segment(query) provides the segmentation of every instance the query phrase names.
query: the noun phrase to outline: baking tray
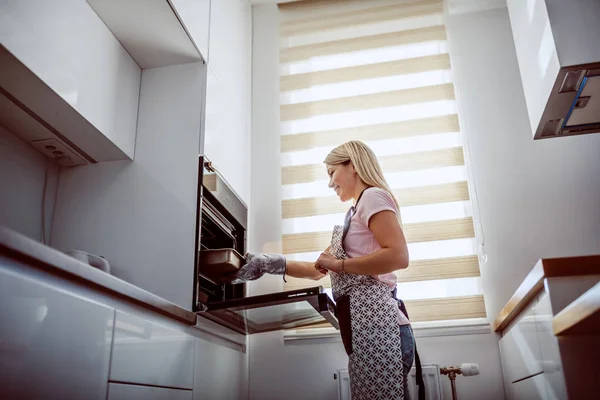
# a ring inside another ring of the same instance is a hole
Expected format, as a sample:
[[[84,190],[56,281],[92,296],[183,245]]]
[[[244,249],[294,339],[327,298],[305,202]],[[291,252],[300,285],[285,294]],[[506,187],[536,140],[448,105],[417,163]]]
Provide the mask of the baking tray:
[[[216,283],[229,283],[233,278],[232,274],[236,273],[246,262],[243,256],[234,249],[202,249],[200,252],[200,257],[199,272],[203,275]]]

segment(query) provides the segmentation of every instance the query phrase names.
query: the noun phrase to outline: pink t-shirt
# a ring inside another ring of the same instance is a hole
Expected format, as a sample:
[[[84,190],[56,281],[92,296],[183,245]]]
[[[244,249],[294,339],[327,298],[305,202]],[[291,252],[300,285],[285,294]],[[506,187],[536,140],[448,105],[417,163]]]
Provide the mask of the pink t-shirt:
[[[392,197],[386,190],[380,188],[372,187],[364,191],[357,206],[356,211],[351,220],[349,229],[344,242],[344,249],[350,257],[358,257],[368,255],[382,248],[369,228],[369,222],[372,216],[380,212],[388,210],[397,214],[397,210],[396,205]],[[392,273],[373,276],[385,283],[392,289],[396,286],[397,278],[394,273]],[[408,319],[399,310],[399,319],[401,324],[409,324]]]
[[[344,248],[347,254],[351,257],[358,257],[368,255],[382,248],[375,238],[369,227],[369,222],[372,216],[382,211],[388,210],[397,213],[395,202],[391,196],[386,190],[380,188],[372,187],[365,190],[360,199],[344,242]],[[375,276],[392,288],[396,286],[397,276],[392,273]]]

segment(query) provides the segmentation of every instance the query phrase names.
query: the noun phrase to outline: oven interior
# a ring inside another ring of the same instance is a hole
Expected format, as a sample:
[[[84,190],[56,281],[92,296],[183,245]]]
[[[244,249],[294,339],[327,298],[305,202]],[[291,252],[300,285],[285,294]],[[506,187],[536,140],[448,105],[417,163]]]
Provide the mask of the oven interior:
[[[199,246],[199,251],[214,249],[236,249],[241,255],[245,254],[246,248],[246,231],[235,219],[230,216],[225,216],[223,212],[217,208],[211,200],[213,200],[209,194],[204,193],[202,199]],[[245,298],[246,284],[244,283],[234,285],[230,284],[222,284],[212,280],[203,274],[200,267],[197,270],[197,277],[198,281],[197,290],[197,301],[204,305],[216,302]],[[197,307],[201,308],[200,303]]]
[[[291,329],[326,322],[339,329],[335,313],[335,305],[321,286],[305,289],[279,292],[256,296],[246,297],[246,284],[223,284],[223,277],[228,276],[244,262],[238,258],[246,253],[247,207],[209,162],[201,156],[199,168],[198,203],[196,226],[196,269],[194,290],[195,310],[202,316],[242,334],[249,334],[284,329]],[[204,250],[224,250],[223,252],[213,252],[202,254]]]

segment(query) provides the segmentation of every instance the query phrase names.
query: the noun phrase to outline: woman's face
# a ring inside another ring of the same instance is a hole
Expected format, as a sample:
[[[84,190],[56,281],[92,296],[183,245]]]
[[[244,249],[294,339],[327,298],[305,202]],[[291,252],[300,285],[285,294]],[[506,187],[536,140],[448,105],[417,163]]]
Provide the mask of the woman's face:
[[[327,172],[330,178],[329,184],[328,186],[334,190],[342,202],[345,202],[353,198],[357,182],[359,178],[352,164],[352,163],[345,164],[327,165]]]

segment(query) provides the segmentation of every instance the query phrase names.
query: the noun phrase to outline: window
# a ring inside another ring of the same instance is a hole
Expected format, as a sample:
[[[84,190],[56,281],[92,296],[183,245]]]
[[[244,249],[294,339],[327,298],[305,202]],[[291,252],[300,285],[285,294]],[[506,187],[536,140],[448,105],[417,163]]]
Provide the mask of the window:
[[[348,140],[362,140],[372,148],[378,156],[387,179],[399,201],[411,259],[408,269],[398,271],[398,294],[405,302],[412,322],[486,318],[482,292],[471,202],[447,44],[442,2],[438,0],[403,1],[381,0],[308,0],[280,5],[280,79],[283,251],[288,258],[313,262],[329,243],[333,224],[341,224],[350,204],[342,204],[328,186],[328,178],[322,161],[332,148]],[[289,277],[285,290],[314,286],[316,282]],[[327,276],[317,283],[330,288]]]

